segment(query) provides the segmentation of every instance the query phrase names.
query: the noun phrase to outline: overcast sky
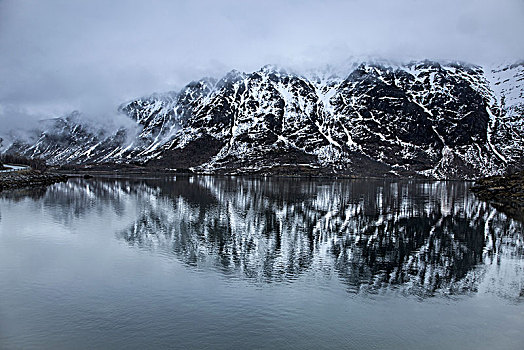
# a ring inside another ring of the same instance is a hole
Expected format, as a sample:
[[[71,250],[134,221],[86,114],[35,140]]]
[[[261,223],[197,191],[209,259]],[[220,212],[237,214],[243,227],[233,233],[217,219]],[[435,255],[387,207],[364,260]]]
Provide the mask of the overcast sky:
[[[219,76],[232,69],[253,71],[268,63],[299,68],[336,64],[352,56],[375,56],[397,60],[426,58],[435,59],[456,59],[481,64],[503,61],[516,61],[524,58],[524,0],[447,0],[443,1],[413,0],[342,1],[272,0],[247,1],[219,0],[160,1],[88,0],[83,1],[65,0],[0,0],[0,133],[9,128],[19,128],[25,123],[36,118],[59,115],[77,109],[93,117],[108,117],[120,102],[149,93],[178,89],[188,82],[204,76]]]

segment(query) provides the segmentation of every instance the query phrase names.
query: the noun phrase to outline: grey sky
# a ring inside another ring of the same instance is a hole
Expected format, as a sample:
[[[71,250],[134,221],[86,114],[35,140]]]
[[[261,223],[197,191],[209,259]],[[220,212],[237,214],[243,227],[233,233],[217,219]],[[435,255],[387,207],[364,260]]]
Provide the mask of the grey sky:
[[[269,63],[298,68],[336,64],[351,56],[376,56],[395,59],[456,59],[483,64],[524,59],[524,0],[480,0],[418,1],[414,0],[320,1],[279,0],[247,1],[218,0],[162,1],[87,0],[83,1],[59,0],[0,0],[0,133],[10,128],[18,128],[33,119],[62,114],[77,109],[93,117],[109,117],[119,103],[128,99],[153,92],[177,89],[189,81],[208,75],[219,76],[232,69],[251,71]]]

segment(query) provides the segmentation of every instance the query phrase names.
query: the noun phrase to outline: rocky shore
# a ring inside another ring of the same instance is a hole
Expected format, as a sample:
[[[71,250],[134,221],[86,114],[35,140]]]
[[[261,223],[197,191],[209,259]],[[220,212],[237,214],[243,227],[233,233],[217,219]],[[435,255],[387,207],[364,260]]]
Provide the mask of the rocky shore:
[[[509,175],[488,177],[478,180],[471,189],[479,198],[490,202],[498,209],[517,219],[524,221],[524,171],[520,171]]]
[[[0,191],[8,189],[27,187],[46,186],[54,183],[67,181],[67,176],[62,174],[58,174],[36,171],[38,170],[23,170],[21,171],[17,171],[2,173],[0,173]]]

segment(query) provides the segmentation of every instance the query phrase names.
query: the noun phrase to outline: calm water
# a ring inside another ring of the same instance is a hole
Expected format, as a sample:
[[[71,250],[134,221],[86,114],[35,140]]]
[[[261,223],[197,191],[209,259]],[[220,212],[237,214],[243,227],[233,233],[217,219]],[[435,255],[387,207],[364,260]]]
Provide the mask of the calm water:
[[[43,189],[0,193],[0,349],[178,348],[211,349],[251,348],[270,349],[278,348],[307,349],[336,348],[359,349],[524,349],[524,226],[474,198],[467,190],[469,184],[458,182],[392,182],[380,180],[311,181],[292,179],[260,179],[203,177],[182,177],[159,179],[75,179]]]

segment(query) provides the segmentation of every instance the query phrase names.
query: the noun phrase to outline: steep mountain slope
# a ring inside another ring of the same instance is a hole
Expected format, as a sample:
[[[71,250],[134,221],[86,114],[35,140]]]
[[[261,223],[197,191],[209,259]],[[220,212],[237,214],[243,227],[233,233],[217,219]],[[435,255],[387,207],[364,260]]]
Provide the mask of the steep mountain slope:
[[[345,78],[324,73],[299,75],[270,65],[250,74],[232,71],[219,81],[208,78],[189,84],[179,92],[156,94],[128,102],[119,107],[119,111],[126,114],[141,127],[136,135],[123,129],[109,135],[82,122],[80,116],[59,119],[42,129],[35,142],[13,144],[8,151],[43,157],[53,164],[111,162],[121,163],[138,162],[149,166],[186,169],[204,173],[277,173],[426,176],[433,178],[474,178],[480,175],[497,174],[509,169],[524,167],[523,74],[523,64],[517,64],[490,70],[467,64],[424,61],[397,65],[377,62],[357,64]]]
[[[489,133],[493,139],[493,143],[497,145],[502,155],[507,158],[507,162],[511,164],[515,163],[520,164],[520,169],[524,161],[524,70],[524,61],[517,64],[499,66],[487,74],[493,92],[493,100],[492,102],[494,113],[491,117],[491,121]]]

